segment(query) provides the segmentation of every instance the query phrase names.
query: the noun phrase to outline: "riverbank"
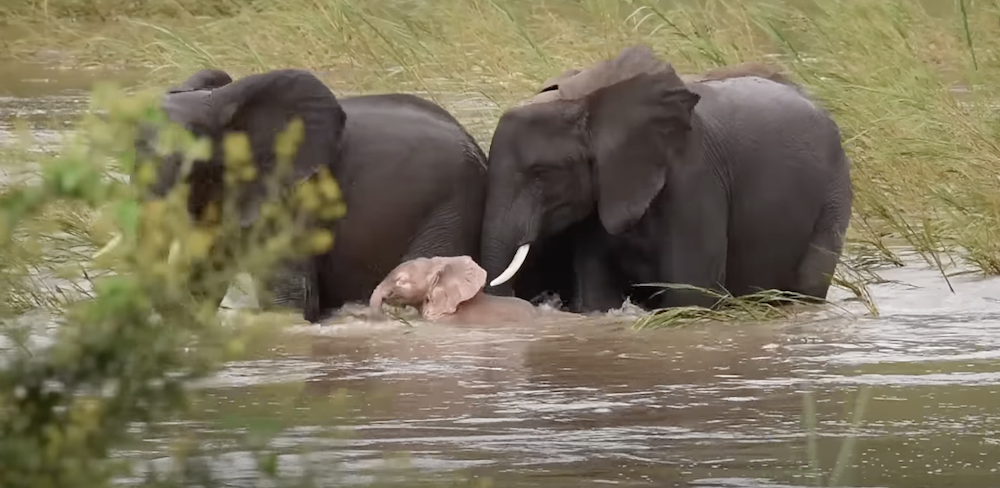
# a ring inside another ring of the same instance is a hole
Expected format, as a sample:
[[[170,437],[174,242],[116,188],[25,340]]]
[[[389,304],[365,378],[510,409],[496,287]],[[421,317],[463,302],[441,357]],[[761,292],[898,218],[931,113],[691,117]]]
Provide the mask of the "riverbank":
[[[1000,184],[993,169],[1000,153],[993,124],[998,58],[1000,49],[976,41],[1000,34],[994,15],[978,5],[976,12],[931,13],[912,3],[865,0],[823,2],[822,7],[789,7],[763,2],[660,8],[617,2],[498,2],[489,0],[369,1],[258,0],[242,8],[226,0],[213,3],[150,3],[145,7],[115,7],[115,0],[93,0],[89,15],[79,2],[48,1],[48,11],[22,5],[9,23],[24,35],[5,41],[9,55],[23,59],[58,52],[71,56],[73,65],[142,66],[150,71],[146,84],[171,83],[204,66],[220,67],[238,76],[292,65],[317,71],[336,92],[418,91],[440,101],[440,93],[465,93],[488,100],[486,127],[492,127],[502,110],[533,92],[541,81],[567,68],[585,66],[614,55],[622,46],[645,41],[680,71],[691,72],[747,60],[764,60],[781,65],[829,109],[842,127],[845,146],[854,161],[855,215],[851,228],[852,254],[866,262],[900,263],[890,244],[907,244],[921,251],[930,264],[946,269],[953,260],[966,259],[985,273],[1000,274]],[[488,147],[491,130],[482,130],[476,136]]]

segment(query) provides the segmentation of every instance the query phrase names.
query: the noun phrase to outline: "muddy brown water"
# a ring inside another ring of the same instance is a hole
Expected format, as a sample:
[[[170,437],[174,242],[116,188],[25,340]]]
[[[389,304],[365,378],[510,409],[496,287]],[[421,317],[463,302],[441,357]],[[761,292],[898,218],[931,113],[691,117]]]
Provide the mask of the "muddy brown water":
[[[202,394],[193,413],[174,427],[193,430],[210,449],[212,473],[227,486],[258,486],[254,456],[238,441],[261,430],[275,434],[270,443],[285,474],[311,469],[324,486],[362,485],[377,481],[380,486],[412,486],[464,478],[493,480],[493,486],[557,487],[622,486],[775,487],[830,485],[833,472],[838,486],[1000,487],[1000,279],[952,277],[953,294],[939,273],[913,258],[903,267],[877,271],[887,282],[870,287],[881,316],[872,316],[844,290],[831,290],[834,305],[790,320],[763,324],[703,324],[675,330],[632,331],[629,315],[596,317],[571,323],[545,323],[495,327],[360,322],[347,317],[314,327],[288,314],[289,327],[197,387]],[[76,114],[87,106],[86,87],[99,76],[32,67],[0,69],[0,145],[12,141],[12,120],[26,120],[44,149],[57,140]],[[149,437],[117,454],[138,460],[144,470],[168,467],[169,438]],[[475,126],[492,107],[458,94],[444,104],[481,134],[489,128]],[[249,302],[235,292],[229,302],[236,307]]]

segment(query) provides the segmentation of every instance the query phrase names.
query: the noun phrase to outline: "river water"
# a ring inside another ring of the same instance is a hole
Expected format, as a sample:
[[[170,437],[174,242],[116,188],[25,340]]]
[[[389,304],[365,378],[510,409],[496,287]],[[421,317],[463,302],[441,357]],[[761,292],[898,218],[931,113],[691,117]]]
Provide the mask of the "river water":
[[[347,318],[317,327],[288,315],[289,326],[197,388],[204,394],[190,417],[175,427],[193,430],[209,446],[214,474],[229,486],[258,486],[252,456],[237,441],[260,430],[277,434],[270,442],[287,474],[311,468],[324,486],[360,485],[378,481],[381,486],[414,486],[458,477],[492,481],[494,486],[557,487],[622,486],[777,487],[829,485],[876,487],[1000,487],[1000,279],[951,277],[954,294],[938,272],[912,257],[904,267],[877,270],[885,282],[870,287],[881,315],[873,316],[844,290],[831,290],[834,306],[787,321],[758,324],[703,324],[679,329],[634,331],[627,315],[595,318],[576,322],[487,328],[357,322]],[[0,66],[0,144],[13,142],[13,119],[27,120],[42,147],[55,143],[76,114],[87,107],[86,87],[107,74],[68,72],[25,66]],[[151,437],[119,453],[155,468],[167,463],[168,439]],[[489,109],[469,97],[457,96],[443,103],[480,135],[489,128],[475,126]]]

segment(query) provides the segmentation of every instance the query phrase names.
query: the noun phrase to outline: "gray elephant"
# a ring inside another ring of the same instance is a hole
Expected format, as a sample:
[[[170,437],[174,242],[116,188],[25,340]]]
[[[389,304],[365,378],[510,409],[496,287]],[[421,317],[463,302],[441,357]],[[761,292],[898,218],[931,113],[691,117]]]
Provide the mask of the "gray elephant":
[[[239,131],[248,134],[258,177],[239,188],[239,218],[244,226],[254,221],[267,194],[260,183],[275,165],[274,139],[293,117],[300,116],[305,130],[287,185],[311,178],[324,166],[338,180],[347,214],[331,225],[336,239],[330,251],[284,264],[269,284],[277,303],[301,306],[305,320],[315,322],[347,302],[366,302],[379,281],[400,262],[419,257],[468,255],[478,257],[486,183],[486,157],[474,139],[451,114],[432,102],[407,94],[369,95],[338,99],[323,82],[305,70],[285,69],[247,76],[235,82],[222,70],[202,70],[164,96],[163,106],[169,119],[218,144],[226,132]],[[196,221],[209,203],[221,200],[222,158],[217,150],[210,161],[197,161],[186,178],[191,187],[187,208]],[[179,181],[181,155],[173,154],[158,160],[158,177],[152,188],[152,197],[162,196]],[[154,134],[144,134],[137,142],[137,149],[148,156]]]
[[[714,298],[690,289],[659,289],[635,285],[657,283],[692,285],[740,296],[764,289],[786,290],[821,299],[826,296],[842,248],[854,196],[838,125],[798,87],[774,73],[755,73],[752,65],[682,81],[669,63],[658,60],[646,45],[625,48],[616,57],[585,70],[571,70],[548,82],[535,98],[502,114],[489,153],[489,190],[483,226],[482,263],[492,280],[488,293],[529,298],[542,291],[557,291],[574,312],[604,311],[621,306],[625,297],[646,308],[714,304]]]
[[[187,79],[179,86],[168,90],[168,93],[175,93],[187,91],[205,90],[209,90],[225,86],[233,81],[231,76],[225,71],[218,69],[203,69],[198,71]]]

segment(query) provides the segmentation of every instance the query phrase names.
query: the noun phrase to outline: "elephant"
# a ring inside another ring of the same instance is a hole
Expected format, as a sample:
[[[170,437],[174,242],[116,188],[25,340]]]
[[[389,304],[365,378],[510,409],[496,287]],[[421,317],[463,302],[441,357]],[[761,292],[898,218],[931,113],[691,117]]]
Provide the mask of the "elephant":
[[[225,71],[218,69],[201,69],[192,75],[179,86],[175,88],[171,88],[167,93],[173,93],[202,90],[209,90],[221,87],[227,85],[233,81],[232,77]]]
[[[682,306],[713,306],[718,299],[698,288],[739,297],[768,288],[799,293],[808,300],[824,300],[842,250],[853,199],[849,159],[842,145],[839,126],[804,90],[773,70],[752,63],[682,80],[670,63],[659,60],[648,46],[637,43],[589,69],[572,69],[547,82],[531,100],[506,110],[497,124],[488,157],[488,195],[483,224],[481,262],[492,280],[487,293],[530,298],[545,291],[557,291],[574,312],[598,312],[620,307],[626,298],[641,307],[658,309]],[[682,285],[669,287],[640,286],[658,283]]]
[[[717,67],[698,74],[679,74],[680,80],[686,84],[699,82],[719,80],[748,76],[756,76],[787,85],[805,95],[804,91],[774,66],[759,62],[749,61],[735,65]],[[559,75],[548,79],[543,82],[538,94],[528,100],[525,104],[539,103],[559,99],[561,94],[557,89],[562,81],[575,77],[586,70],[578,68],[572,68],[565,71]]]
[[[448,111],[432,102],[410,94],[379,94],[337,98],[321,80],[307,70],[281,69],[250,75],[234,82],[224,71],[214,69],[198,71],[182,84],[166,93],[161,103],[168,117],[196,135],[211,138],[216,149],[227,132],[246,132],[258,176],[237,188],[238,216],[243,229],[254,221],[266,196],[261,181],[275,167],[274,138],[297,115],[303,123],[303,135],[286,188],[311,178],[326,167],[339,186],[347,214],[328,226],[336,238],[330,250],[282,264],[266,287],[275,294],[274,302],[301,307],[304,319],[315,324],[348,302],[364,302],[389,270],[401,262],[423,256],[478,256],[486,185],[486,156],[476,141]],[[188,211],[193,220],[201,223],[206,207],[222,199],[222,161],[220,151],[215,149],[210,160],[196,161],[186,179],[189,184]],[[181,154],[154,157],[159,169],[150,196],[157,199],[180,182]],[[143,133],[137,140],[137,151],[149,157],[156,134]]]
[[[374,290],[369,301],[370,317],[381,318],[383,304],[402,306],[410,305],[418,308],[423,318],[429,321],[459,324],[480,324],[523,323],[539,318],[542,310],[536,308],[529,302],[516,297],[488,295],[482,292],[486,282],[486,271],[475,262],[470,255],[444,257],[416,258],[402,263],[392,270]],[[557,312],[559,316],[572,317],[577,315]]]

